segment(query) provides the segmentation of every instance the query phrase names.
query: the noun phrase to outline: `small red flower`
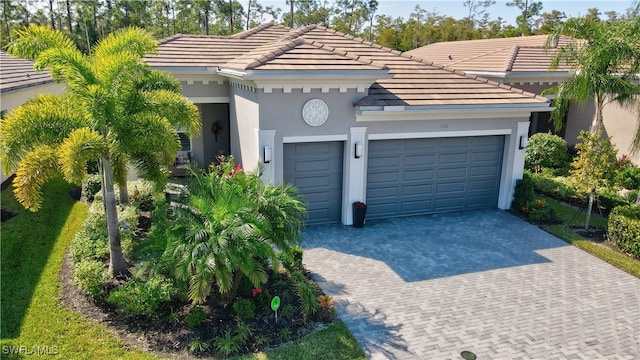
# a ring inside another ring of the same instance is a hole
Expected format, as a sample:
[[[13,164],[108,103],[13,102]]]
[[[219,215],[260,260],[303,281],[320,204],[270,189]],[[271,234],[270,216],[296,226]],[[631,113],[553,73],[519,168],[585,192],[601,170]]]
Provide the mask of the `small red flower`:
[[[364,207],[365,205],[366,204],[360,201],[357,201],[352,204],[356,207]]]
[[[257,294],[259,294],[263,292],[263,289],[261,288],[255,288],[251,290],[251,293],[254,298]]]

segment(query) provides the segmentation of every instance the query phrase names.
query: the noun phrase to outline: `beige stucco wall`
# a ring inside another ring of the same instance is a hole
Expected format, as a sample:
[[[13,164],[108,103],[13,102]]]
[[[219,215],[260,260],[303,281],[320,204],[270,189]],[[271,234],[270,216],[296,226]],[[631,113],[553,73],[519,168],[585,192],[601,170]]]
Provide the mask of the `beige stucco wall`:
[[[604,122],[606,133],[611,137],[615,147],[618,151],[618,156],[622,156],[624,154],[629,155],[634,163],[640,165],[640,154],[631,154],[631,147],[638,125],[638,115],[627,109],[622,108],[616,104],[607,104],[603,111]]]
[[[48,93],[61,93],[64,86],[54,83],[44,85],[36,86],[0,94],[0,110],[10,113],[12,109],[16,108],[31,98],[39,94]],[[5,174],[0,165],[0,182],[4,182],[11,174]]]
[[[230,131],[231,152],[235,157],[237,163],[241,163],[244,169],[253,170],[257,169],[259,165],[258,142],[258,131],[260,127],[259,119],[261,110],[258,103],[258,97],[256,93],[239,88],[233,87],[230,92]]]

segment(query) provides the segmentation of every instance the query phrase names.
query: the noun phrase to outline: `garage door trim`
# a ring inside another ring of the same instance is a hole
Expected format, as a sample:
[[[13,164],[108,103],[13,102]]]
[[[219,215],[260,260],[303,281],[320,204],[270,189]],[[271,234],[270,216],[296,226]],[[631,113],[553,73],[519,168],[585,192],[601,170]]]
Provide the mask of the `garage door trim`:
[[[491,129],[489,130],[454,131],[432,132],[401,133],[369,134],[368,139],[371,140],[387,140],[402,139],[425,138],[455,137],[474,137],[479,136],[502,135],[512,135],[512,129]]]

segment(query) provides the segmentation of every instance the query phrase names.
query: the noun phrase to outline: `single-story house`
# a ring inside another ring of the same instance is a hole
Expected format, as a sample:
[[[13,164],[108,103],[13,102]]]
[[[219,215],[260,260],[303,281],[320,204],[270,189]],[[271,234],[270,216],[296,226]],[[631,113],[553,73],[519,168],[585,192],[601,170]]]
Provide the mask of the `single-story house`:
[[[470,75],[481,76],[503,84],[510,85],[537,94],[570,78],[575,70],[564,65],[555,70],[549,69],[556,49],[576,40],[570,37],[560,36],[557,42],[553,43],[549,50],[544,49],[548,35],[536,35],[508,38],[444,42],[427,45],[404,53],[405,55],[438,63]],[[620,155],[630,153],[638,118],[637,114],[612,103],[605,106],[603,115],[606,135],[610,136]],[[564,137],[570,145],[574,145],[581,130],[588,130],[596,110],[593,102],[588,102],[582,106],[574,103],[570,104],[563,127],[557,134]],[[530,134],[541,132],[555,132],[549,120],[549,113],[532,113]],[[640,164],[640,153],[630,157],[636,164]]]
[[[0,51],[0,116],[2,117],[13,109],[24,103],[31,98],[42,93],[60,93],[62,89],[62,85],[56,84],[50,76],[48,71],[36,72],[34,68],[34,61],[10,56],[5,51]],[[5,182],[9,176],[0,171],[1,182]]]
[[[183,148],[199,166],[208,166],[219,152],[233,155],[247,170],[260,167],[264,182],[295,184],[309,204],[309,223],[352,223],[352,202],[362,201],[368,204],[367,219],[483,208],[509,209],[516,180],[522,177],[526,142],[531,114],[551,111],[548,99],[522,90],[419,60],[364,40],[315,25],[294,29],[271,23],[231,36],[178,35],[161,40],[158,54],[145,58],[151,67],[168,71],[182,82],[183,94],[199,106],[203,124],[202,136],[193,139],[183,138]]]

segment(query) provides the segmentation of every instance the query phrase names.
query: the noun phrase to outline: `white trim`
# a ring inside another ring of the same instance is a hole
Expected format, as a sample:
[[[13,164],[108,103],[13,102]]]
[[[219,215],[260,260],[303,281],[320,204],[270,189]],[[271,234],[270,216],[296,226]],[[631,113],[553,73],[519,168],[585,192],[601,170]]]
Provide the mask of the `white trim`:
[[[187,97],[188,99],[194,103],[226,103],[226,104],[230,103],[230,97]]]
[[[417,110],[403,109],[397,106],[391,107],[386,107],[382,110],[374,109],[370,110],[356,109],[356,122],[373,121],[413,121],[467,119],[471,118],[476,119],[489,119],[508,118],[523,117],[528,118],[531,112],[546,112],[554,110],[549,103],[542,102],[537,106],[532,104],[520,107],[515,106],[505,107],[499,107],[459,108],[447,108],[432,110]]]
[[[289,136],[283,137],[283,143],[296,143],[315,142],[338,141],[345,141],[348,139],[348,135],[344,134],[345,135],[328,135],[306,136]]]
[[[475,130],[459,131],[423,132],[401,133],[385,133],[369,134],[368,139],[371,140],[380,140],[401,139],[424,138],[454,137],[484,136],[499,135],[508,135],[512,133],[512,129],[505,128],[505,129]]]
[[[356,201],[366,202],[366,184],[367,150],[366,127],[350,127],[350,140],[345,142],[345,157],[343,174],[342,209],[341,222],[346,225],[353,225],[352,203]],[[355,144],[358,143],[363,146],[363,155],[359,158],[355,159]]]

